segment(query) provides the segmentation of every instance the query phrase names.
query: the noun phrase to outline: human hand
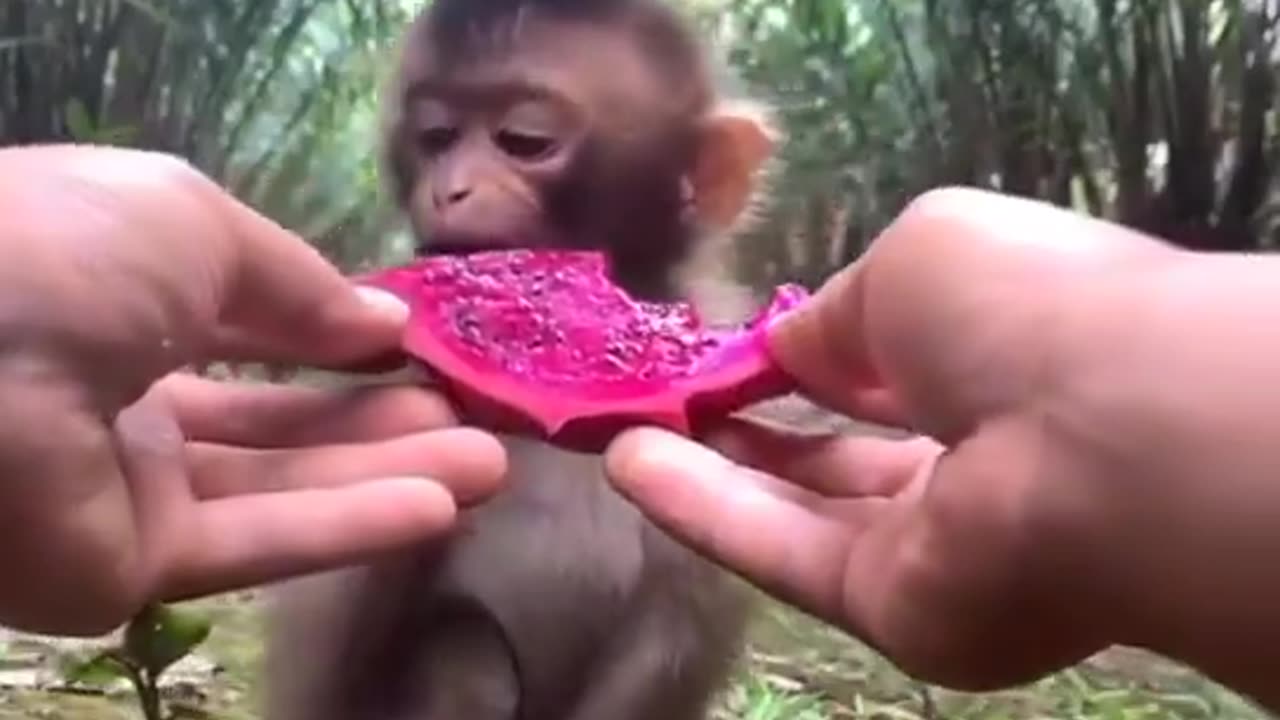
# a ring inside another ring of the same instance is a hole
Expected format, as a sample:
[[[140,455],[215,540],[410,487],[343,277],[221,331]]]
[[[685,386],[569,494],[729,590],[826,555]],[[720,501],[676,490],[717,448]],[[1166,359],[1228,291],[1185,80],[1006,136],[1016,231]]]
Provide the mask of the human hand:
[[[114,628],[147,602],[189,598],[331,567],[448,531],[459,503],[476,502],[494,491],[506,469],[497,440],[475,430],[441,429],[455,422],[448,404],[421,388],[392,388],[339,392],[261,385],[222,384],[173,373],[185,365],[216,359],[337,367],[356,364],[395,350],[408,310],[388,296],[356,289],[306,244],[236,201],[186,164],[166,156],[115,149],[59,146],[0,150],[0,406],[0,543],[6,558],[0,573],[0,623],[43,632],[90,635]]]
[[[838,412],[922,433],[910,439],[800,434],[755,422],[734,419],[705,440],[719,452],[657,430],[638,430],[621,437],[606,455],[611,480],[649,516],[686,542],[779,596],[859,636],[918,678],[975,691],[1023,682],[1082,659],[1118,639],[1097,525],[1107,516],[1103,487],[1120,473],[1073,429],[1080,417],[1063,389],[1081,356],[1079,301],[1105,280],[1113,285],[1167,263],[1179,253],[1136,233],[1029,201],[966,190],[934,192],[913,204],[856,263],[832,278],[807,305],[771,329],[771,349],[811,399]],[[1125,306],[1113,303],[1114,327],[1125,328]]]

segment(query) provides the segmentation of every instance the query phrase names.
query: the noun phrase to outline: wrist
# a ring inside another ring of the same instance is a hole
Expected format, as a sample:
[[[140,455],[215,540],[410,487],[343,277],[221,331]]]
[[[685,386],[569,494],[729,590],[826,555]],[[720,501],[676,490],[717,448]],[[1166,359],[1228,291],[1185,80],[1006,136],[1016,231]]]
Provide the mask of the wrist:
[[[1274,598],[1280,591],[1280,538],[1276,518],[1280,518],[1280,395],[1275,391],[1270,357],[1280,348],[1280,304],[1273,299],[1280,284],[1280,262],[1272,258],[1170,252],[1163,259],[1129,269],[1083,288],[1060,335],[1061,379],[1050,415],[1056,444],[1074,464],[1066,506],[1074,509],[1071,540],[1100,618],[1113,642],[1140,646],[1183,660],[1237,687],[1258,689],[1249,669],[1280,661],[1280,624],[1275,622]]]

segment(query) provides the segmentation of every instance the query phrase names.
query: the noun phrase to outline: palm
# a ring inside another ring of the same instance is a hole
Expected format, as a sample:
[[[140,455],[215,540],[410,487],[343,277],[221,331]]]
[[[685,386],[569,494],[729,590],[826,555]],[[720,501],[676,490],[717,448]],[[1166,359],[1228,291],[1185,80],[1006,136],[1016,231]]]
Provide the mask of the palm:
[[[239,386],[174,375],[155,385],[141,400],[122,411],[107,428],[100,419],[47,402],[36,405],[24,427],[58,432],[59,453],[41,453],[40,433],[5,437],[0,467],[24,468],[33,485],[0,484],[0,508],[22,514],[23,523],[2,523],[0,527],[20,528],[13,541],[27,565],[11,564],[8,581],[46,590],[16,597],[23,607],[0,607],[0,616],[25,627],[70,632],[107,631],[145,601],[218,592],[330,567],[444,531],[452,521],[456,499],[440,485],[419,478],[448,478],[459,503],[487,496],[501,472],[501,449],[491,437],[471,430],[432,430],[452,422],[448,407],[432,394],[409,387],[335,393],[293,387]],[[82,598],[92,599],[93,608],[80,607]],[[43,547],[26,548],[35,537]],[[41,488],[37,498],[27,487]]]

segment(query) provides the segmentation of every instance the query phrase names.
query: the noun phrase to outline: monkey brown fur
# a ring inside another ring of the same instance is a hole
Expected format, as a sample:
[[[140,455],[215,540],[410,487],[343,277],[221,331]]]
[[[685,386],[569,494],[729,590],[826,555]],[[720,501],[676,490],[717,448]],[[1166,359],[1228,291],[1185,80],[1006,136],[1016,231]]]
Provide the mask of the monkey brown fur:
[[[462,516],[461,526],[448,541],[406,551],[365,566],[304,578],[285,587],[273,616],[268,657],[267,720],[699,720],[726,679],[740,647],[748,614],[748,595],[734,578],[669,538],[608,486],[598,457],[565,452],[528,439],[506,438],[510,470],[507,491]],[[730,231],[751,207],[756,175],[772,149],[773,131],[758,112],[720,103],[698,43],[677,17],[657,0],[435,0],[410,27],[389,101],[385,154],[392,193],[412,223],[424,252],[466,252],[510,245],[602,248],[612,257],[616,279],[639,296],[671,298],[689,295],[681,275],[710,237]]]

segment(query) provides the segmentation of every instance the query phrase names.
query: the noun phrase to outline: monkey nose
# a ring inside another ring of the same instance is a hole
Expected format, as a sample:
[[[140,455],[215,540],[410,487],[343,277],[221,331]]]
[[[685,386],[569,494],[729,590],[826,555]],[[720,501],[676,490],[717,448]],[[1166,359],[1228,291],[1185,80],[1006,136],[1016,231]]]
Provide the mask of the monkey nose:
[[[452,188],[438,190],[435,194],[435,201],[438,208],[443,208],[460,203],[472,194],[472,187],[454,187]]]

